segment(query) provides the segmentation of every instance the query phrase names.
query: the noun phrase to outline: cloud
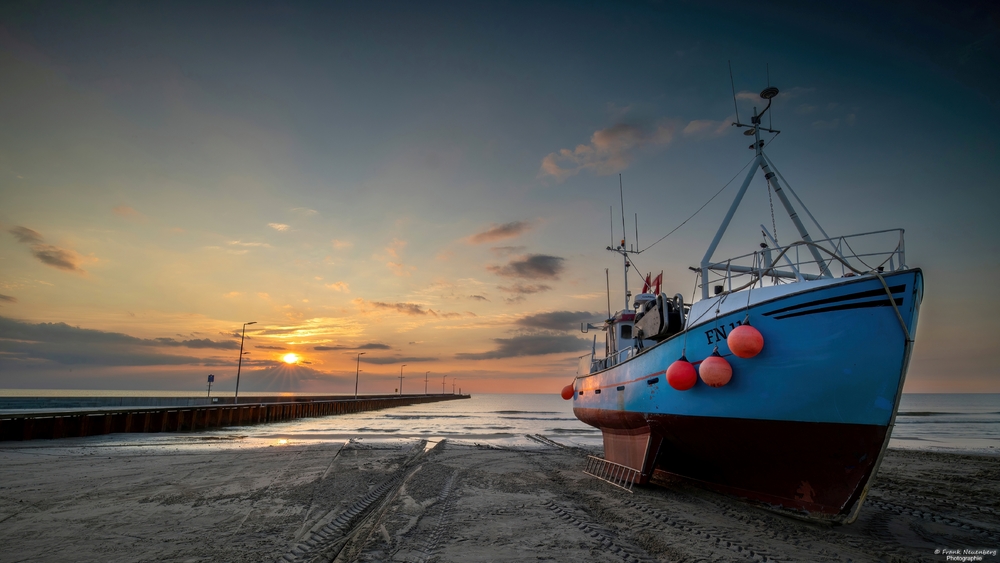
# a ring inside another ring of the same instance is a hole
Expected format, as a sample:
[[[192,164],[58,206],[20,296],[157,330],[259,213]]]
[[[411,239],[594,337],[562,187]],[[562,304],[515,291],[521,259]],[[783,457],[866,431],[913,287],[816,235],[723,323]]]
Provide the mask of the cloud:
[[[407,266],[403,264],[400,255],[402,250],[407,246],[408,242],[394,237],[391,243],[383,249],[387,255],[393,259],[386,262],[386,266],[391,270],[394,275],[402,277],[409,277],[412,271],[417,269],[413,266]]]
[[[520,295],[526,295],[538,293],[553,289],[550,286],[542,284],[526,284],[516,283],[512,286],[497,286],[500,290],[508,293],[512,293]]]
[[[19,242],[29,245],[32,254],[43,263],[59,269],[81,273],[86,273],[80,266],[84,260],[77,252],[45,243],[40,233],[22,226],[17,226],[9,230]]]
[[[34,256],[44,263],[59,269],[84,273],[83,269],[79,267],[82,262],[82,258],[75,251],[60,248],[53,245],[43,244],[37,244],[31,246],[31,251]]]
[[[497,246],[489,248],[492,253],[498,256],[508,256],[522,253],[526,248],[525,246]]]
[[[435,357],[402,357],[398,356],[386,357],[362,356],[360,362],[378,365],[384,365],[401,363],[406,362],[421,362],[436,361],[439,359]]]
[[[719,137],[729,132],[733,119],[729,119],[720,121],[710,120],[691,120],[683,130],[682,134],[689,137],[704,138]]]
[[[120,205],[112,208],[112,212],[116,215],[126,218],[141,219],[146,217],[143,214],[131,207],[126,205]]]
[[[504,266],[488,266],[487,269],[500,276],[527,279],[557,279],[564,268],[564,259],[560,257],[538,254],[535,254],[512,260]]]
[[[464,316],[476,317],[474,313],[468,312],[464,314],[460,313],[436,311],[415,303],[403,302],[392,303],[373,301],[369,301],[359,298],[352,301],[356,306],[363,310],[387,310],[409,316],[429,316],[437,318],[456,318]]]
[[[291,208],[292,212],[305,216],[313,216],[318,215],[318,211],[309,208],[301,207]]]
[[[474,300],[481,301],[489,301],[489,299],[484,296],[480,295],[470,295],[469,298]]]
[[[531,223],[526,221],[515,221],[500,225],[494,224],[488,229],[471,236],[468,241],[473,244],[479,244],[517,237],[531,228]]]
[[[280,232],[282,232],[287,230],[291,227],[290,226],[286,224],[276,223],[269,223],[266,225],[272,228]]]
[[[0,295],[0,301],[3,301],[12,303],[16,303],[19,301],[14,297],[1,294]]]
[[[539,313],[522,317],[515,322],[517,325],[529,328],[562,331],[575,330],[579,328],[581,322],[585,322],[596,319],[604,319],[600,313],[596,313],[581,311],[574,312],[570,311],[555,311],[553,312]]]
[[[79,364],[116,366],[135,365],[179,365],[190,364],[213,365],[227,365],[231,361],[160,353],[150,349],[164,347],[204,348],[227,350],[238,349],[238,343],[231,341],[212,341],[208,339],[177,340],[173,338],[143,339],[119,333],[73,327],[65,323],[31,323],[0,316],[0,355],[9,359],[53,361],[60,364],[73,365]]]
[[[340,281],[335,283],[325,284],[325,288],[326,287],[337,292],[350,293],[349,283],[343,282],[344,281]]]
[[[243,242],[238,240],[228,242],[229,245],[245,247],[254,247],[271,248],[271,244],[260,242]]]
[[[178,340],[171,338],[157,338],[153,340],[157,343],[154,345],[171,346],[179,346],[191,348],[205,348],[234,350],[239,349],[238,343],[231,341],[213,341],[209,339],[200,339]]]
[[[509,338],[501,338],[493,339],[497,346],[494,350],[478,353],[459,353],[455,355],[455,359],[477,360],[510,358],[582,351],[591,348],[591,343],[583,339],[567,335],[526,335]]]
[[[352,302],[361,307],[367,306],[376,309],[391,310],[406,315],[414,316],[437,315],[433,310],[423,308],[421,305],[413,303],[390,303],[374,301],[368,301],[359,298]]]
[[[392,346],[380,343],[368,343],[358,346],[346,346],[342,345],[332,346],[315,346],[313,349],[317,351],[328,351],[351,350],[390,350]]]
[[[385,248],[385,252],[390,256],[394,258],[399,258],[399,253],[407,246],[408,242],[397,238],[393,238],[392,242]]]
[[[613,174],[626,169],[633,159],[635,152],[645,147],[667,145],[673,138],[675,126],[670,121],[661,121],[649,130],[632,124],[620,123],[593,133],[589,144],[582,144],[573,149],[562,149],[543,158],[539,176],[552,176],[558,181],[562,181],[585,170],[601,175]]]
[[[334,238],[331,242],[332,246],[336,249],[341,249],[351,247],[354,243],[347,241],[342,241]]]
[[[42,323],[34,324],[0,316],[0,339],[38,342],[96,344],[108,343],[147,346],[183,346],[195,348],[237,349],[239,344],[231,341],[213,341],[206,339],[185,340],[181,341],[171,338],[142,339],[121,333],[107,332],[94,329],[85,329],[71,326],[65,323]]]
[[[257,345],[254,347],[260,349],[277,350],[282,351],[286,349],[285,347],[268,345]]]
[[[21,226],[16,226],[9,230],[9,232],[14,235],[18,242],[26,244],[35,244],[44,242],[41,234],[31,229]]]

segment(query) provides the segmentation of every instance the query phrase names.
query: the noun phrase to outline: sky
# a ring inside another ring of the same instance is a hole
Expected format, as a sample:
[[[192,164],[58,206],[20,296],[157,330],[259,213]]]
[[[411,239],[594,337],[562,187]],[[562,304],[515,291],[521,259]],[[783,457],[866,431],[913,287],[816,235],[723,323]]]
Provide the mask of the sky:
[[[580,322],[604,320],[608,305],[604,268],[611,268],[612,307],[621,308],[620,260],[605,247],[621,238],[620,175],[629,243],[645,248],[703,209],[667,238],[635,257],[636,272],[664,272],[664,292],[692,296],[697,266],[730,204],[752,153],[732,121],[764,106],[757,94],[770,84],[781,89],[768,115],[777,135],[766,152],[831,236],[903,227],[908,265],[924,269],[926,290],[905,392],[1000,392],[1000,371],[994,336],[1000,332],[1000,295],[989,288],[1000,273],[997,215],[1000,205],[1000,11],[992,2],[840,3],[806,8],[794,2],[496,2],[218,3],[5,1],[0,12],[0,388],[200,390],[211,372],[221,393],[234,390],[242,329],[247,322],[240,391],[349,392],[375,393],[406,392],[460,388],[465,392],[556,393],[571,380],[592,336],[579,333]],[[758,174],[715,257],[756,251],[762,224],[772,224],[766,183]],[[797,238],[780,208],[772,225],[783,245]]]

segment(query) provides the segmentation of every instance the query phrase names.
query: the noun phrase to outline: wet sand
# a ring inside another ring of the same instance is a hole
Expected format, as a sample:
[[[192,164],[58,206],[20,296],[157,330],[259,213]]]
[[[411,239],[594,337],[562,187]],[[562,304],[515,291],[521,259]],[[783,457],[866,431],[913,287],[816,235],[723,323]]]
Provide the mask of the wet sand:
[[[331,561],[480,562],[503,561],[596,562],[799,561],[822,562],[881,562],[946,561],[935,549],[997,549],[1000,545],[1000,458],[890,450],[857,523],[836,527],[800,521],[681,483],[638,488],[631,494],[582,474],[587,451],[539,442],[536,447],[511,448],[411,441],[290,444],[262,448],[141,446],[99,446],[70,441],[5,444],[0,453],[0,561]],[[982,560],[1000,562],[1000,556],[986,556]]]

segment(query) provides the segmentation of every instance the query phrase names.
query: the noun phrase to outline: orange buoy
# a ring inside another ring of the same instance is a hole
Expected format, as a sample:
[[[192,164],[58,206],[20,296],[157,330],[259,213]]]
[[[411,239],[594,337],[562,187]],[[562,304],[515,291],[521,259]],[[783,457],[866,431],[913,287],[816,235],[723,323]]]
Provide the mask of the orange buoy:
[[[672,363],[666,371],[666,377],[669,385],[676,390],[684,391],[690,389],[696,384],[697,378],[697,374],[693,365],[682,355],[680,359]]]
[[[575,393],[574,386],[571,384],[564,387],[561,392],[561,396],[564,400],[568,400],[572,399]]]
[[[757,329],[748,324],[744,324],[734,328],[729,334],[727,338],[727,344],[734,355],[741,358],[751,358],[755,356],[762,350],[764,343],[763,337]]]
[[[699,373],[702,380],[711,387],[720,387],[728,384],[731,379],[732,373],[732,368],[728,361],[719,355],[717,348],[713,354],[701,362],[699,369]]]

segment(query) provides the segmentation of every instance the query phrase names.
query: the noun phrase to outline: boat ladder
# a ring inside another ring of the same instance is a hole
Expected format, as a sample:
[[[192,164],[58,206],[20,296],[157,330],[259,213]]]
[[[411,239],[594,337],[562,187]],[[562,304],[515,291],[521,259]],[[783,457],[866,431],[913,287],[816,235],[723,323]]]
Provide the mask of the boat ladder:
[[[631,493],[633,484],[641,475],[640,471],[605,459],[592,456],[588,456],[587,466],[584,473],[592,476]]]

